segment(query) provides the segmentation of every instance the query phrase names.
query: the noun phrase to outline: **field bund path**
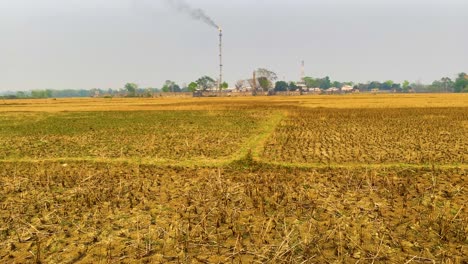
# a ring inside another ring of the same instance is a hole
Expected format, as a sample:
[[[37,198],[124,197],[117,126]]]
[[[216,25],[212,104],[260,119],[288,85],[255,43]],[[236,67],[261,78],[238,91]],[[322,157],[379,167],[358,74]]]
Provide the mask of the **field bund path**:
[[[233,97],[211,98],[178,98],[174,97],[160,98],[75,98],[4,100],[0,101],[0,113],[9,112],[63,112],[104,111],[138,111],[161,110],[218,110],[252,108],[268,106],[273,107],[295,107],[299,106],[313,108],[339,108],[352,109],[375,108],[413,108],[468,107],[468,94],[354,94],[350,95],[321,95],[280,97],[282,96],[262,97]]]
[[[447,94],[375,95],[359,95],[284,97],[185,98],[124,99],[120,98],[8,100],[0,104],[0,139],[4,146],[0,148],[0,162],[79,162],[120,163],[191,167],[195,166],[212,167],[221,167],[247,159],[254,162],[278,166],[310,168],[335,167],[367,167],[371,168],[400,167],[425,168],[435,166],[442,168],[467,168],[468,155],[468,96]]]

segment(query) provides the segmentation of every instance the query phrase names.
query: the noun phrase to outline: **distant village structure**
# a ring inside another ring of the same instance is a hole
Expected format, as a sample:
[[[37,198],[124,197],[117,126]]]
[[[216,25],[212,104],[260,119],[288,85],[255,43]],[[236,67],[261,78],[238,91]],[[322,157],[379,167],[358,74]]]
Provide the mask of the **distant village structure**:
[[[376,81],[361,83],[331,81],[329,77],[319,78],[305,77],[305,62],[301,61],[300,79],[296,82],[287,82],[285,76],[279,82],[275,73],[266,69],[257,69],[251,78],[240,80],[230,87],[224,82],[220,88],[220,79],[214,80],[208,76],[204,76],[188,85],[183,83],[181,87],[174,82],[168,80],[162,88],[140,88],[136,83],[128,83],[122,88],[116,88],[70,89],[56,90],[48,89],[24,91],[10,91],[0,92],[0,99],[47,98],[62,98],[83,97],[106,98],[141,97],[153,98],[172,97],[211,97],[224,96],[287,95],[291,96],[300,95],[336,94],[361,93],[379,94],[388,93],[457,93],[468,92],[468,73],[459,73],[455,80],[445,77],[430,84],[422,84],[421,82],[411,83],[407,80],[402,83],[395,83],[391,80],[383,82]]]
[[[299,82],[297,82],[296,87],[297,85],[300,94],[302,95],[307,89],[308,92],[308,88],[305,81],[305,63],[303,60],[301,63],[301,78]]]

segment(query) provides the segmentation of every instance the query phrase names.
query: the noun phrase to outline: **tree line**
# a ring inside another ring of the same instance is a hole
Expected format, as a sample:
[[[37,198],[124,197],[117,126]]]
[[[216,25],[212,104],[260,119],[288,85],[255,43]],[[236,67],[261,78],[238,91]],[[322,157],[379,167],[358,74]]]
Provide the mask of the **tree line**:
[[[250,78],[237,81],[232,88],[238,91],[249,89],[255,91],[259,90],[266,91],[296,91],[303,88],[319,88],[323,90],[334,88],[340,89],[346,86],[351,87],[362,92],[378,90],[397,92],[417,92],[422,93],[426,92],[437,93],[443,92],[452,93],[457,93],[468,92],[468,75],[463,72],[458,74],[454,80],[448,77],[444,77],[429,84],[423,84],[420,82],[412,82],[406,81],[399,83],[389,80],[383,82],[377,81],[373,81],[364,83],[344,82],[335,80],[331,80],[329,76],[318,78],[308,76],[304,78],[302,82],[278,80],[277,74],[271,70],[260,68],[255,71],[255,78]],[[220,89],[226,89],[230,86],[225,81],[219,86],[218,81],[208,76],[203,76],[191,82],[187,85],[180,85],[173,81],[169,80],[165,81],[161,88],[141,88],[135,83],[126,83],[123,88],[115,89],[74,89],[54,90],[50,89],[26,91],[22,91],[5,93],[0,98],[6,99],[37,98],[56,98],[81,97],[152,97],[156,94],[161,93],[173,93],[203,91],[217,91]]]
[[[401,83],[397,83],[391,80],[383,81],[385,82],[374,81],[363,83],[333,81],[327,76],[322,78],[304,77],[304,83],[305,87],[310,88],[328,89],[334,87],[340,89],[345,86],[350,86],[362,92],[377,90],[400,92],[411,92],[409,91],[424,93],[422,92],[435,93],[448,92],[455,93],[468,92],[468,75],[465,73],[460,73],[454,81],[448,77],[444,77],[439,80],[435,80],[430,84],[423,84],[420,82],[411,83],[406,80]],[[294,91],[299,88],[298,83],[294,82],[278,81],[275,85],[275,91]]]
[[[161,87],[162,88],[141,88],[135,83],[126,83],[123,88],[113,89],[112,88],[106,89],[99,89],[97,88],[88,90],[82,89],[73,89],[55,90],[49,89],[25,91],[9,92],[0,97],[4,99],[23,99],[30,98],[34,99],[49,98],[89,97],[152,97],[156,94],[163,93],[170,93],[193,92],[197,90],[205,91],[210,90],[218,90],[218,82],[209,76],[203,76],[187,85],[182,86],[173,81],[169,80],[165,81]],[[229,86],[227,82],[223,82],[220,88],[226,90]]]

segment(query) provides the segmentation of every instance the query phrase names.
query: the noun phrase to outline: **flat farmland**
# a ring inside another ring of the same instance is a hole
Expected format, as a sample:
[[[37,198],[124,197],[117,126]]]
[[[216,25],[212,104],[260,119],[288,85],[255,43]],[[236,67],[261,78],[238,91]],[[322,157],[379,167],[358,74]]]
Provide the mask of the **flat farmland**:
[[[0,113],[0,159],[40,160],[49,159],[69,159],[73,160],[88,159],[106,159],[143,160],[156,162],[217,160],[228,158],[239,151],[243,144],[253,134],[260,132],[262,122],[269,119],[271,114],[267,112],[261,114],[257,111],[199,111],[160,111],[156,112],[142,111],[122,111],[63,113]]]
[[[462,164],[468,162],[468,113],[467,108],[411,108],[389,109],[332,109],[323,108],[291,111],[288,116],[280,123],[267,142],[264,148],[264,159],[274,161],[305,164],[310,163],[334,164],[353,163],[367,163],[378,164],[395,163],[418,164]]]
[[[0,259],[3,263],[468,263],[468,241],[467,177],[468,171],[468,95],[392,95],[362,95],[283,97],[110,99],[5,100],[0,103]]]

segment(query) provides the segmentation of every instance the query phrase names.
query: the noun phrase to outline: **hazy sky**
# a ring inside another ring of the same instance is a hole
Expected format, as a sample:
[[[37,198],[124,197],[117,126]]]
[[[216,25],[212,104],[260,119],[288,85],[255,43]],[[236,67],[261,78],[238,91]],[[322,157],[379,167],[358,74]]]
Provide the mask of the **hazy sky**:
[[[365,82],[374,80],[383,81],[391,79],[399,82],[403,80],[430,82],[445,76],[454,77],[459,72],[468,71],[468,1],[464,0],[186,0],[191,6],[201,8],[223,27],[225,78],[230,84],[249,77],[255,68],[264,67],[277,72],[280,79],[297,80],[300,76],[300,60],[306,61],[306,75],[317,77],[330,76],[332,80]],[[164,0],[0,0],[0,91],[13,90],[83,88],[120,88],[127,82],[134,82],[143,87],[161,87],[164,80],[171,79],[181,84],[190,82],[203,75],[218,76],[218,34],[216,29],[176,11]]]

